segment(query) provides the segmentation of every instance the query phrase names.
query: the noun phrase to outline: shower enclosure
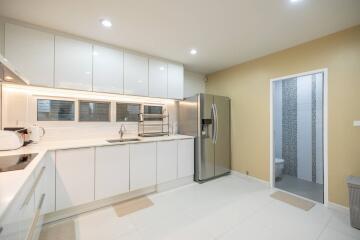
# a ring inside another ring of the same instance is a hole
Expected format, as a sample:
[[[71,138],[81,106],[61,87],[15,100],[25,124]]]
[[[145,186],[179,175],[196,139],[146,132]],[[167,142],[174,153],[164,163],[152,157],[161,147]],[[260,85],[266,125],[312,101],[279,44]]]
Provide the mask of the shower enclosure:
[[[273,175],[275,179],[274,184],[275,187],[301,196],[324,204],[324,71],[315,73],[278,80],[272,81],[273,137]]]

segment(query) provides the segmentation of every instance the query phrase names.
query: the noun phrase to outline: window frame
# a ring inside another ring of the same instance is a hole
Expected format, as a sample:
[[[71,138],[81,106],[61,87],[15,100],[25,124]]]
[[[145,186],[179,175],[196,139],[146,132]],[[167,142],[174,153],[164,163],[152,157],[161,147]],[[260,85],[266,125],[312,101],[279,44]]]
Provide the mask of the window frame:
[[[64,123],[64,124],[77,122],[76,110],[77,108],[77,100],[73,99],[63,98],[57,98],[45,96],[38,96],[34,99],[35,101],[35,122],[39,123]],[[71,120],[39,120],[38,117],[39,116],[38,111],[38,101],[40,100],[61,101],[68,102],[72,102],[73,104],[73,119]]]
[[[111,121],[112,109],[111,104],[112,106],[111,101],[91,100],[81,99],[77,99],[77,106],[78,104],[77,113],[77,122],[80,123],[110,123]],[[80,115],[81,117],[80,110],[80,106],[82,102],[91,103],[103,103],[108,104],[108,120],[104,121],[87,120],[85,121],[80,120]]]
[[[139,114],[141,113],[142,109],[142,103],[128,102],[122,102],[116,101],[115,104],[115,109],[114,107],[115,115],[114,113],[115,117],[115,122],[119,122],[134,123],[138,123],[140,121],[140,117]],[[118,120],[117,117],[118,110],[117,108],[118,104],[136,105],[140,106],[139,107],[138,120],[136,121],[128,121]]]

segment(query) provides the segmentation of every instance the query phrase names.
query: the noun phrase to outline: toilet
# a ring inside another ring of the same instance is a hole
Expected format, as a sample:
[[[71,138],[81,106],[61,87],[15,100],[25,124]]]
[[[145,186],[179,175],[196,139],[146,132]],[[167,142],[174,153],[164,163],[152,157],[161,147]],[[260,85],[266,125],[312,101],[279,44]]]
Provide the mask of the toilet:
[[[275,176],[276,178],[280,177],[283,173],[284,165],[284,160],[280,158],[275,158]]]

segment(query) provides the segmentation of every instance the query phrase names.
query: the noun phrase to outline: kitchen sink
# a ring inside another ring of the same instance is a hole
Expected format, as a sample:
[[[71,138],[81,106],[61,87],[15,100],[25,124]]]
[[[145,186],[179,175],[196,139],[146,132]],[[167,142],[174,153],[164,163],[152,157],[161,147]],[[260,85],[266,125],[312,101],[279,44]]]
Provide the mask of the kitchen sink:
[[[114,139],[106,140],[107,142],[112,143],[127,142],[134,142],[142,140],[139,138],[124,138],[122,139]]]

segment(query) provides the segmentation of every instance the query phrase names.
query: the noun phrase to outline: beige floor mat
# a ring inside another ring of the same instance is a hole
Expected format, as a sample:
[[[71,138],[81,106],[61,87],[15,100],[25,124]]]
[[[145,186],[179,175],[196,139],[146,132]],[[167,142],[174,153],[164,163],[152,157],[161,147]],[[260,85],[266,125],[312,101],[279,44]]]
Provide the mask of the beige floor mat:
[[[278,191],[272,194],[271,195],[272,198],[276,199],[291,205],[306,211],[308,211],[313,207],[315,206],[315,203],[303,199],[281,191]]]
[[[75,222],[72,220],[66,220],[66,221],[59,223],[49,225],[45,225],[42,230],[39,237],[39,240],[76,240]]]
[[[116,204],[113,205],[113,207],[118,217],[121,217],[137,211],[148,207],[153,206],[153,202],[147,197],[140,197]]]

